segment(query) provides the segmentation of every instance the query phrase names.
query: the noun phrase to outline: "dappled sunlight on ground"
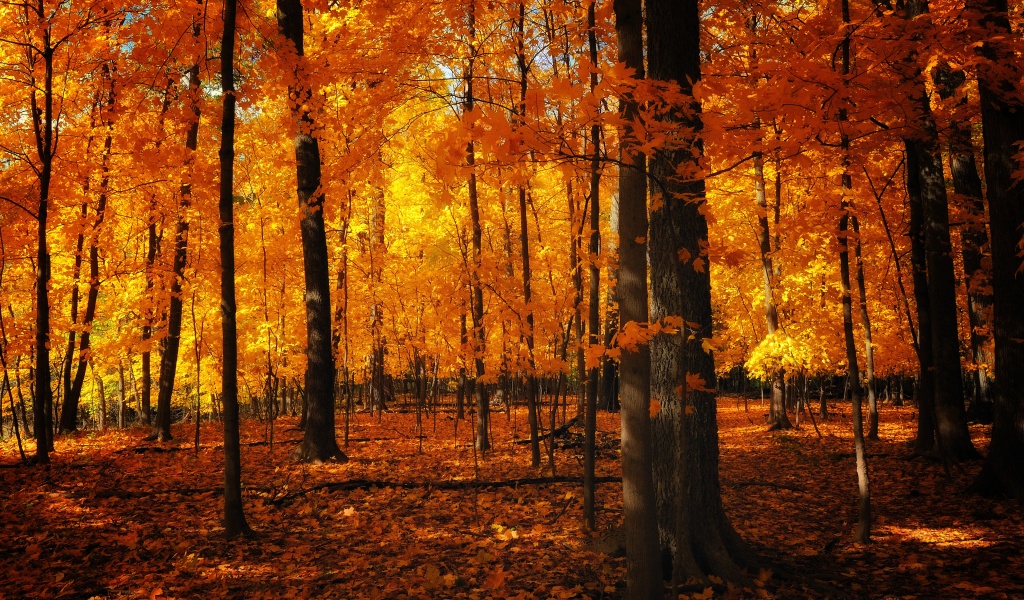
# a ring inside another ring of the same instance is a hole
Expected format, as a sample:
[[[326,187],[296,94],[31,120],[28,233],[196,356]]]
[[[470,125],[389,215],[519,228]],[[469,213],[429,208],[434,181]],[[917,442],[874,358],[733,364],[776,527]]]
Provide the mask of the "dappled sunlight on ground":
[[[492,417],[493,452],[480,456],[471,447],[472,424],[443,414],[424,414],[422,441],[411,413],[357,414],[351,419],[347,463],[305,465],[290,458],[301,435],[292,417],[276,421],[272,447],[267,423],[246,420],[242,429],[244,501],[256,537],[225,543],[220,522],[222,452],[220,423],[203,424],[199,452],[193,449],[194,424],[174,425],[175,441],[162,445],[142,440],[148,432],[140,429],[59,437],[50,468],[18,467],[15,441],[0,441],[0,497],[0,597],[167,598],[619,598],[623,590],[624,560],[586,550],[591,538],[581,528],[581,492],[579,483],[520,481],[552,476],[545,445],[541,469],[531,468],[524,410]],[[798,429],[768,433],[765,423],[766,406],[753,399],[747,409],[728,396],[719,401],[721,469],[725,507],[737,530],[756,548],[773,574],[763,592],[778,598],[855,598],[1020,597],[1024,592],[1024,528],[1019,505],[963,494],[981,464],[954,466],[948,479],[940,463],[910,455],[916,413],[910,408],[881,408],[881,441],[868,443],[875,523],[872,545],[851,542],[857,512],[850,407],[832,404],[830,419],[813,423],[805,414]],[[618,414],[599,415],[598,476],[619,476]],[[560,439],[555,455],[555,476],[579,477],[582,471],[582,437],[575,434]],[[621,487],[611,480],[598,486],[599,530],[608,532],[621,520]],[[971,426],[978,448],[987,449],[987,426]],[[481,487],[473,482],[505,482]]]

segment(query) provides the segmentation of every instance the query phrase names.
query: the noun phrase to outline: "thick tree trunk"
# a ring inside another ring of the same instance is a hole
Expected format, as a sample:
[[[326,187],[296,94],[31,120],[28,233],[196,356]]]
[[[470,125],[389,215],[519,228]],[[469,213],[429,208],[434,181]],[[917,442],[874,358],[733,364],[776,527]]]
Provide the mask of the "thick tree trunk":
[[[662,598],[663,589],[658,548],[657,514],[652,468],[653,463],[651,426],[649,414],[651,362],[650,347],[642,343],[633,348],[623,348],[620,361],[621,401],[621,446],[624,526],[627,567],[625,598],[632,600],[654,600]],[[624,97],[621,104],[624,121],[620,138],[620,154],[622,162],[619,172],[620,231],[618,296],[620,304],[620,332],[627,326],[634,327],[648,322],[647,261],[646,240],[648,233],[646,172],[644,155],[638,151],[631,121],[637,117],[637,103],[632,97]],[[644,78],[643,43],[643,20],[640,0],[614,0],[619,60],[634,70],[636,79]]]
[[[992,250],[992,280],[994,296],[995,365],[996,383],[992,437],[987,460],[973,488],[985,494],[1007,493],[1019,499],[1024,499],[1024,396],[1024,344],[1019,343],[1024,337],[1024,279],[1019,275],[1020,260],[1017,250],[1020,240],[1020,224],[1024,222],[1024,184],[1013,175],[1021,167],[1015,156],[1024,138],[1024,103],[1014,83],[1019,78],[1019,65],[1013,62],[1013,51],[1008,45],[1010,34],[1006,0],[970,0],[967,5],[981,12],[981,30],[988,29],[1000,38],[987,40],[981,50],[986,62],[979,65],[979,85],[983,128],[985,172],[989,207]]]
[[[688,107],[679,108],[692,117],[679,122],[679,135],[672,147],[660,151],[650,164],[652,180],[662,183],[655,191],[663,195],[664,205],[650,216],[651,321],[675,317],[683,320],[682,344],[675,336],[657,336],[651,341],[651,394],[661,401],[661,409],[653,421],[654,476],[661,546],[673,554],[673,581],[684,581],[692,577],[702,580],[711,575],[739,583],[750,581],[742,569],[755,567],[757,561],[726,518],[721,498],[714,360],[702,347],[703,340],[712,336],[710,271],[705,249],[709,231],[702,211],[705,187],[698,160],[702,153],[700,103],[694,98]],[[647,30],[649,77],[681,86],[682,93],[692,96],[693,84],[700,79],[699,52],[699,12],[697,0],[647,0]],[[679,398],[679,386],[683,388],[682,402],[669,400]],[[693,406],[688,415],[683,404]],[[673,113],[662,118],[676,119]]]
[[[915,390],[914,398],[918,406],[918,424],[915,446],[916,452],[929,452],[934,449],[935,441],[934,378],[934,366],[932,344],[932,332],[924,240],[921,194],[920,172],[917,154],[910,150],[909,143],[905,141],[907,153],[906,169],[909,212],[909,235],[911,243],[911,257],[913,290],[917,312],[917,341],[916,348],[919,365],[919,374],[918,385]]]
[[[936,127],[933,120],[921,70],[914,49],[908,57],[905,77],[910,85],[911,95],[908,99],[919,108],[915,135],[906,140],[908,155],[913,154],[917,165],[922,214],[921,226],[923,231],[934,366],[934,404],[936,431],[940,451],[947,460],[956,461],[979,457],[971,441],[967,425],[959,347],[956,300],[956,285],[949,230],[948,202]],[[927,11],[927,4],[922,0],[912,0],[906,4],[906,17],[910,19]]]
[[[300,0],[277,0],[277,19],[282,35],[291,42],[282,53],[293,66],[294,81],[289,82],[289,107],[296,122],[295,147],[298,201],[301,212],[301,228],[305,282],[307,334],[305,389],[309,406],[303,440],[295,455],[306,461],[348,460],[337,444],[335,433],[335,366],[331,347],[332,335],[332,322],[330,304],[330,280],[324,214],[324,195],[321,189],[321,160],[314,118],[307,105],[315,94],[304,68],[303,10]]]
[[[974,365],[974,395],[969,412],[970,417],[982,422],[991,422],[993,410],[992,370],[994,363],[992,352],[991,312],[993,299],[991,288],[991,254],[983,196],[982,184],[979,174],[969,130],[964,124],[954,123],[950,134],[949,157],[951,179],[961,207],[965,222],[961,229],[961,251],[967,290],[968,316],[971,332],[971,360]]]
[[[221,130],[219,207],[220,223],[219,227],[221,270],[221,303],[223,344],[222,371],[222,391],[224,438],[224,483],[225,487],[224,506],[224,527],[228,538],[251,533],[243,512],[241,485],[241,471],[237,374],[238,364],[237,358],[238,350],[236,314],[233,203],[233,174],[235,109],[236,101],[233,75],[236,16],[236,0],[224,0],[224,28],[221,49],[221,72],[223,111]]]

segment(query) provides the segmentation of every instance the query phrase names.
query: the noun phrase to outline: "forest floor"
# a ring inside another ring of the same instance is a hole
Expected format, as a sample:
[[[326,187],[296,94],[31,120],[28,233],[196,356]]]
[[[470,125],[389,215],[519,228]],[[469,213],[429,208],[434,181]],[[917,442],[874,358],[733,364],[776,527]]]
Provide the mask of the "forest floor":
[[[525,410],[511,419],[496,413],[492,419],[494,450],[485,457],[474,456],[468,420],[455,429],[452,417],[423,415],[424,437],[415,436],[415,413],[384,413],[382,421],[365,413],[353,416],[346,464],[303,465],[290,458],[299,435],[294,418],[278,419],[270,447],[266,425],[252,419],[242,422],[244,505],[255,536],[226,543],[220,523],[222,454],[219,423],[203,424],[199,453],[193,451],[194,424],[174,425],[175,441],[162,447],[143,440],[144,429],[85,433],[58,439],[50,468],[18,467],[15,440],[0,443],[0,599],[31,598],[619,598],[623,591],[624,559],[593,551],[594,542],[581,528],[581,491],[579,483],[535,481],[552,477],[546,454],[541,469],[530,468],[529,446],[512,442],[526,433]],[[746,412],[735,397],[719,401],[723,495],[728,516],[764,559],[763,587],[736,591],[718,585],[679,597],[864,598],[1024,598],[1024,521],[1019,504],[1006,500],[987,500],[962,493],[981,464],[953,468],[949,479],[940,463],[909,456],[915,420],[914,409],[882,407],[881,440],[868,445],[875,524],[870,546],[852,543],[856,504],[850,416],[840,405],[816,430],[807,419],[800,430],[766,432],[763,406],[755,400]],[[617,414],[599,415],[598,475],[610,479],[598,486],[599,528],[605,535],[621,521]],[[555,452],[555,474],[567,480],[580,477],[582,449],[579,436],[569,436]],[[986,450],[988,427],[971,426],[977,447]]]

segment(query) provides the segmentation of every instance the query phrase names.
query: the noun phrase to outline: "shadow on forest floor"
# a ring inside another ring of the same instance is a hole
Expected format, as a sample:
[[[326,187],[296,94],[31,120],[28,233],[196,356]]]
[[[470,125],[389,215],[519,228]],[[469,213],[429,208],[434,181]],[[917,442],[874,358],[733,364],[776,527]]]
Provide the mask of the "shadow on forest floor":
[[[80,434],[59,440],[50,468],[0,468],[0,598],[47,597],[90,598],[276,598],[280,597],[389,598],[616,598],[621,596],[624,560],[586,551],[589,539],[580,529],[581,495],[578,483],[537,481],[551,476],[545,455],[543,469],[530,469],[529,447],[512,441],[526,435],[525,410],[511,418],[496,414],[492,423],[495,449],[489,457],[473,457],[470,422],[459,423],[457,449],[452,418],[425,416],[421,453],[413,414],[385,414],[382,421],[361,413],[353,418],[349,463],[314,466],[293,462],[294,419],[279,420],[274,447],[267,445],[265,424],[243,422],[243,475],[247,516],[258,536],[227,543],[219,523],[222,454],[219,423],[204,425],[200,453],[191,451],[191,425],[175,426],[174,452],[135,452],[145,434],[141,429]],[[911,409],[882,408],[881,441],[869,444],[876,542],[865,547],[852,543],[856,504],[849,414],[819,424],[821,440],[808,422],[802,429],[767,433],[759,404],[745,412],[729,397],[720,401],[721,469],[726,509],[738,530],[776,570],[763,593],[780,598],[959,598],[963,597],[1024,598],[1024,528],[1019,505],[961,494],[981,465],[967,464],[947,481],[940,464],[908,458],[915,417]],[[600,414],[598,475],[613,479],[618,476],[617,415]],[[610,482],[599,486],[600,530],[611,530],[621,518],[621,486]],[[571,443],[555,452],[557,476],[579,477],[582,449]],[[0,461],[11,464],[17,455],[13,441],[0,442]],[[987,448],[987,427],[971,427],[979,450]]]

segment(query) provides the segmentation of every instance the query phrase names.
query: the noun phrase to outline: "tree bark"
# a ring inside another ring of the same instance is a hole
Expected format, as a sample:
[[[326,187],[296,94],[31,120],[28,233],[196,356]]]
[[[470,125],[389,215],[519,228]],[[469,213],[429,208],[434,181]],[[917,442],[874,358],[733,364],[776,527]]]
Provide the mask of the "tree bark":
[[[661,117],[678,122],[678,132],[671,146],[660,151],[650,164],[651,176],[665,204],[650,216],[651,320],[679,317],[683,322],[682,344],[673,336],[656,336],[651,343],[651,394],[661,402],[661,409],[653,420],[654,473],[661,546],[673,554],[673,582],[693,577],[703,581],[710,574],[739,584],[750,581],[742,570],[756,566],[755,558],[726,517],[721,499],[714,360],[703,348],[703,340],[712,336],[711,286],[707,252],[708,226],[700,207],[705,201],[705,186],[698,159],[702,154],[700,103],[693,97],[693,84],[700,79],[699,36],[699,9],[697,0],[647,0],[647,37],[650,78],[678,85],[683,94],[692,97],[688,106]],[[682,118],[675,115],[684,112],[692,117]],[[685,411],[684,404],[692,406],[692,411]],[[682,386],[682,396],[675,390]]]
[[[985,61],[979,67],[978,72],[984,143],[984,160],[991,233],[996,385],[992,434],[987,460],[972,488],[986,494],[1008,493],[1018,499],[1024,499],[1024,398],[1024,344],[1019,343],[1024,337],[1024,279],[1019,276],[1020,259],[1017,252],[1020,240],[1020,225],[1024,220],[1024,183],[1013,176],[1020,166],[1015,156],[1024,137],[1024,103],[1014,83],[1019,80],[1019,65],[1013,59],[1013,49],[1008,45],[1011,34],[1006,0],[969,0],[967,4],[981,15],[978,29],[991,31],[993,37],[985,41],[981,51]]]
[[[865,380],[867,389],[869,412],[869,429],[867,439],[878,440],[878,425],[879,421],[874,372],[874,359],[872,337],[872,329],[866,294],[866,286],[859,225],[857,217],[852,217],[852,225],[856,238],[855,247],[856,269],[856,277],[859,294],[859,304],[861,320],[865,338]]]
[[[846,124],[848,120],[847,107],[851,100],[846,96],[851,70],[851,44],[849,0],[841,0],[842,18],[846,31],[841,47],[842,61],[843,94],[838,114],[840,128],[842,171],[840,184],[841,192],[841,214],[839,222],[838,233],[844,338],[848,365],[848,379],[852,400],[852,410],[856,471],[858,487],[858,523],[854,538],[857,543],[870,543],[871,519],[870,493],[867,458],[864,441],[862,411],[862,391],[853,328],[849,249],[849,222],[851,218],[848,202],[852,189],[852,178],[850,174],[850,140]]]
[[[284,54],[293,67],[294,80],[289,83],[289,107],[296,122],[295,148],[298,202],[300,207],[305,289],[307,332],[305,387],[308,405],[308,412],[303,440],[295,455],[305,461],[348,460],[337,444],[335,433],[335,366],[331,347],[332,335],[332,321],[330,305],[330,280],[324,214],[324,194],[321,187],[321,160],[314,117],[307,105],[315,95],[305,69],[303,35],[303,10],[300,0],[277,0],[277,19],[282,35],[291,42]]]
[[[600,331],[600,267],[598,260],[601,249],[600,224],[600,181],[601,177],[600,142],[600,124],[596,119],[590,129],[590,143],[592,153],[590,157],[590,189],[589,196],[590,220],[589,259],[590,267],[588,319],[589,345],[594,346],[601,344]],[[595,489],[595,459],[596,423],[600,366],[588,369],[586,387],[584,470],[584,504],[583,509],[585,525],[591,530],[596,530]],[[597,69],[598,57],[596,34],[596,0],[591,0],[588,9],[588,42],[591,65],[590,84],[590,93],[595,96],[598,83]]]
[[[201,86],[198,63],[194,63],[188,70],[188,92],[191,115],[186,136],[184,170],[187,175],[179,188],[179,204],[175,228],[174,251],[172,258],[172,278],[169,299],[167,330],[161,357],[158,384],[157,416],[155,438],[160,441],[172,440],[171,427],[171,401],[173,393],[180,342],[183,306],[182,285],[187,257],[189,223],[187,212],[191,204],[191,183],[195,153],[197,149],[199,124],[201,115],[200,102]],[[193,23],[193,36],[199,36],[199,23]]]
[[[49,453],[52,443],[52,390],[50,386],[49,343],[50,329],[48,284],[51,276],[51,266],[47,238],[49,197],[54,151],[53,88],[53,64],[55,48],[51,44],[49,27],[43,30],[44,47],[39,57],[44,61],[43,108],[39,110],[37,95],[38,84],[33,77],[31,94],[33,125],[39,162],[39,198],[37,214],[36,323],[33,413],[34,417],[33,431],[36,441],[35,463],[40,464],[49,464]],[[38,18],[43,21],[43,15],[39,13]]]
[[[621,401],[621,448],[624,522],[627,568],[625,597],[630,600],[653,600],[661,598],[663,589],[658,554],[657,514],[652,469],[653,460],[650,415],[650,389],[651,359],[649,346],[641,344],[633,348],[623,348],[620,361]],[[619,170],[620,235],[618,296],[620,303],[620,328],[641,326],[648,322],[647,251],[648,220],[647,215],[645,157],[639,150],[631,122],[637,118],[638,106],[631,94],[621,99],[620,109],[624,122],[620,134],[620,154],[622,165]],[[614,0],[619,60],[635,71],[635,79],[644,78],[642,9],[640,0]]]
[[[948,202],[937,133],[915,49],[908,56],[905,77],[911,85],[909,101],[917,108],[916,134],[906,139],[908,155],[913,154],[917,164],[922,214],[921,226],[923,231],[929,310],[932,332],[932,351],[934,363],[934,404],[936,431],[940,451],[946,459],[954,462],[979,457],[971,441],[967,425],[959,347],[956,300],[956,285],[949,230]],[[906,18],[911,19],[927,11],[927,3],[922,0],[912,0],[906,4]]]
[[[224,523],[226,536],[230,538],[252,533],[244,516],[242,500],[237,373],[238,364],[237,357],[238,352],[235,289],[234,228],[233,217],[233,176],[235,109],[236,102],[233,71],[236,21],[236,0],[224,0],[224,27],[221,48],[221,72],[223,111],[221,131],[219,205],[220,224],[218,228],[221,265],[221,302],[223,345],[222,371],[222,393],[224,436],[224,487]]]
[[[974,368],[974,394],[968,416],[981,422],[991,422],[993,415],[993,388],[992,373],[994,362],[992,351],[992,326],[991,253],[983,195],[982,184],[977,165],[970,130],[966,125],[955,121],[950,132],[949,153],[950,175],[965,221],[961,229],[961,249],[967,292],[967,311],[970,328],[971,358]]]
[[[916,452],[931,452],[935,446],[934,367],[932,340],[932,332],[924,240],[919,162],[917,153],[910,151],[909,145],[905,140],[906,154],[907,185],[909,212],[909,235],[911,244],[912,281],[918,320],[916,349],[919,363],[919,381],[914,393],[918,408],[918,424],[915,445]]]
[[[482,246],[482,230],[477,188],[477,176],[475,168],[475,142],[472,138],[467,142],[466,153],[466,161],[469,168],[468,189],[469,208],[472,230],[472,252],[470,274],[473,353],[474,357],[474,376],[469,382],[469,389],[473,391],[476,402],[477,421],[476,442],[477,449],[484,453],[490,448],[489,435],[489,405],[486,388],[481,381],[485,374],[484,354],[486,350],[486,332],[484,322],[483,297],[483,289],[480,277]],[[476,39],[476,0],[469,0],[467,17],[469,44],[469,56],[465,77],[466,93],[463,105],[465,115],[472,114],[475,99],[473,94],[474,68],[478,50]]]

